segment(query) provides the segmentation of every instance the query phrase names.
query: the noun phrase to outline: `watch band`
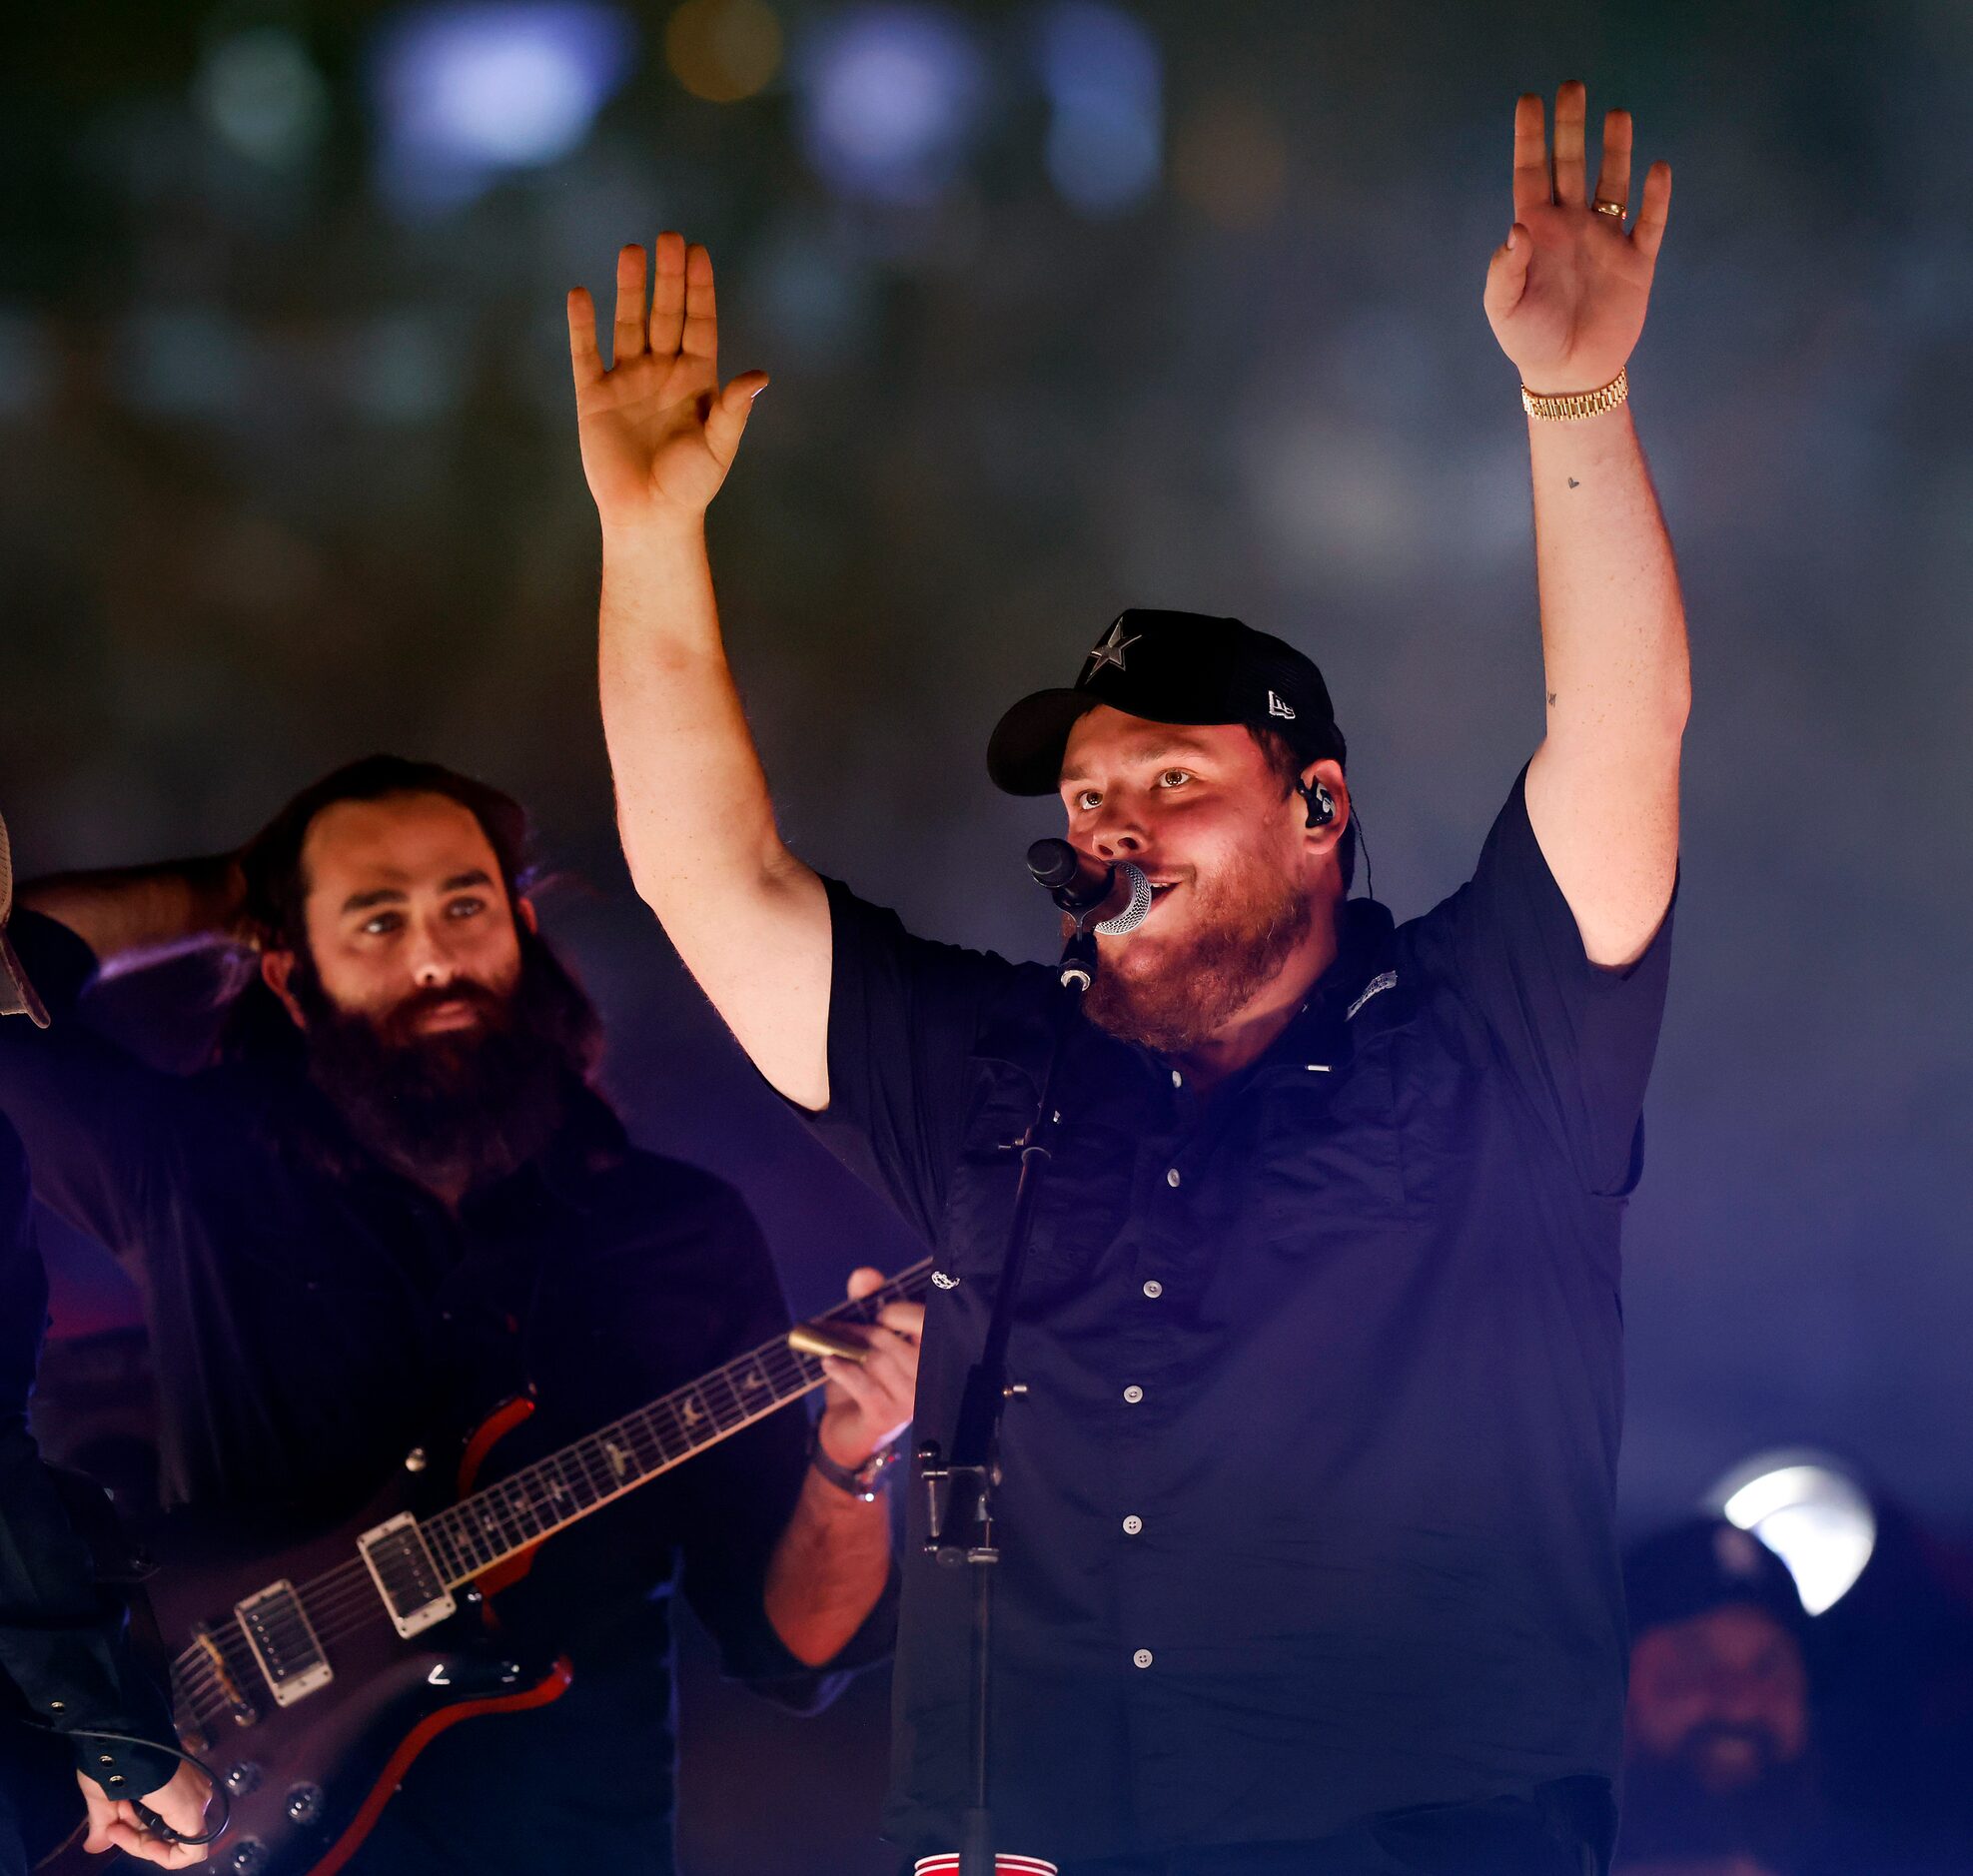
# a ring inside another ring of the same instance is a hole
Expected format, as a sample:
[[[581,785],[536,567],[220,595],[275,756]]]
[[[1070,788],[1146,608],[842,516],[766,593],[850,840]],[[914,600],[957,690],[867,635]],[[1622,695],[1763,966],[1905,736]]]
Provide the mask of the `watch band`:
[[[1572,420],[1600,414],[1623,404],[1627,398],[1627,367],[1620,369],[1615,379],[1599,389],[1583,393],[1550,395],[1532,393],[1523,385],[1520,390],[1523,409],[1532,417],[1554,420]]]
[[[903,1456],[901,1437],[880,1446],[858,1467],[853,1470],[843,1466],[830,1457],[821,1445],[818,1420],[812,1430],[809,1455],[810,1464],[831,1484],[864,1502],[874,1501],[885,1482],[888,1469]]]

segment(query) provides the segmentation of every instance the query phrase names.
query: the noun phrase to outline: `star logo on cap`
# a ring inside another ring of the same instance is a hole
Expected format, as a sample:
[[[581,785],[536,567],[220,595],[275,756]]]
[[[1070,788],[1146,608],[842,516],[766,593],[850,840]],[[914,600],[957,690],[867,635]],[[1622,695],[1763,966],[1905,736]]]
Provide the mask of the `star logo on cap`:
[[[1107,664],[1114,664],[1120,672],[1126,669],[1124,653],[1129,646],[1139,641],[1140,634],[1125,638],[1122,634],[1122,623],[1120,618],[1111,627],[1107,636],[1096,644],[1088,655],[1090,666],[1084,681],[1092,680]]]

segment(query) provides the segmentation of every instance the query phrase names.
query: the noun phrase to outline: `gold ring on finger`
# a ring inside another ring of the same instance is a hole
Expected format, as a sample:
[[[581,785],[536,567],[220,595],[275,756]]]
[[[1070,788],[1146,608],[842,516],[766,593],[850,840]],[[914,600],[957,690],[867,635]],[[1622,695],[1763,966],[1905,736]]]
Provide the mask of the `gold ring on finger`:
[[[1593,211],[1599,215],[1606,216],[1620,223],[1626,212],[1625,204],[1598,196],[1592,203]]]

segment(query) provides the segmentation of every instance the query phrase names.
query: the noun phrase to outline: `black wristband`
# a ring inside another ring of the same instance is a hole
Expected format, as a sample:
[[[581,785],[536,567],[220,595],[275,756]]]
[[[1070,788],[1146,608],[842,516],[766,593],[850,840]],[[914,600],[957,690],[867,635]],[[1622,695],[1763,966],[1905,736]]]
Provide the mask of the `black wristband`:
[[[862,1465],[852,1470],[841,1465],[830,1457],[821,1444],[818,1420],[812,1429],[809,1455],[810,1463],[828,1482],[861,1501],[873,1502],[885,1483],[888,1470],[903,1454],[901,1436],[875,1449]]]

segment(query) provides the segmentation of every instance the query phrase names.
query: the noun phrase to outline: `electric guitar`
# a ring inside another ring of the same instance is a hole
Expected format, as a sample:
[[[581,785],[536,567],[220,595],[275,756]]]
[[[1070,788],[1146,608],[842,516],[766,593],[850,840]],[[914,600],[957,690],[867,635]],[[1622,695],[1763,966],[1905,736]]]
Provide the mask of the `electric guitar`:
[[[492,1598],[525,1573],[538,1546],[560,1530],[823,1385],[820,1354],[848,1347],[827,1325],[872,1323],[883,1304],[922,1297],[932,1268],[925,1259],[862,1300],[844,1304],[509,1475],[479,1485],[494,1446],[534,1409],[524,1397],[497,1408],[467,1442],[450,1502],[435,1502],[426,1449],[413,1449],[392,1481],[361,1513],[299,1544],[253,1549],[197,1520],[173,1520],[153,1546],[162,1566],[148,1592],[160,1632],[179,1648],[170,1665],[174,1711],[183,1746],[213,1767],[230,1804],[229,1827],[210,1852],[211,1867],[230,1876],[336,1876],[372,1830],[417,1757],[438,1734],[468,1718],[527,1710],[558,1699],[573,1678],[566,1659],[527,1663],[501,1644],[492,1617]],[[82,1876],[105,1866],[79,1849],[80,1829],[36,1867],[48,1876]]]

